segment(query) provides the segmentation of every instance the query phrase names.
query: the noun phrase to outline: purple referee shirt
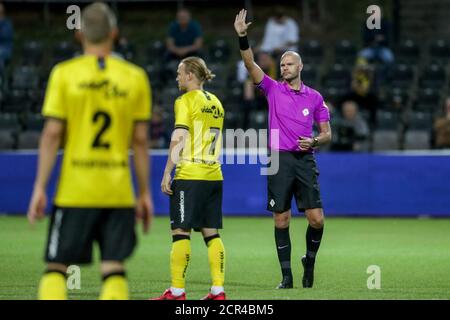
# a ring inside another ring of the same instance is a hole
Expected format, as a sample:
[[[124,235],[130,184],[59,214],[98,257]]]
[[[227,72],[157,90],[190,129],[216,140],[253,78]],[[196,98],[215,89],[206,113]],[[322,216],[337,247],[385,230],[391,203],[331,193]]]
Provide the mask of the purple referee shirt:
[[[269,107],[269,129],[271,133],[269,137],[270,150],[289,151],[300,151],[297,141],[300,136],[312,138],[313,134],[313,126],[314,122],[318,124],[324,122],[330,121],[330,114],[327,106],[326,106],[320,93],[302,83],[300,90],[291,89],[285,81],[279,82],[275,81],[265,74],[263,80],[256,86],[265,94]],[[273,130],[279,130],[279,139],[278,143],[272,138]]]

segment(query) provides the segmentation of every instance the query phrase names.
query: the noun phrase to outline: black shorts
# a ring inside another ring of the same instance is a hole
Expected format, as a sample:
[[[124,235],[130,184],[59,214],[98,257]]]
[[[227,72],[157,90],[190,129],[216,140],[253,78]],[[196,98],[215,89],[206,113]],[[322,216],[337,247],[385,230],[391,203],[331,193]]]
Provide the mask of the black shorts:
[[[63,208],[54,206],[52,213],[45,255],[45,261],[66,264],[86,264],[92,262],[92,250],[94,241],[99,244],[102,261],[123,261],[132,254],[136,244],[135,225],[135,213],[134,208]]]
[[[179,228],[187,230],[193,229],[198,232],[201,228],[211,228],[222,229],[222,192],[223,185],[222,181],[190,180],[174,180],[171,187],[174,194],[170,198],[170,220],[172,230]]]
[[[296,152],[279,152],[279,171],[274,175],[268,175],[268,197],[267,210],[279,213],[284,212],[291,209],[291,205],[292,197],[295,196],[297,206],[299,211],[304,211],[307,209],[322,208],[322,204],[318,180],[319,172],[317,168],[316,162],[313,154]]]

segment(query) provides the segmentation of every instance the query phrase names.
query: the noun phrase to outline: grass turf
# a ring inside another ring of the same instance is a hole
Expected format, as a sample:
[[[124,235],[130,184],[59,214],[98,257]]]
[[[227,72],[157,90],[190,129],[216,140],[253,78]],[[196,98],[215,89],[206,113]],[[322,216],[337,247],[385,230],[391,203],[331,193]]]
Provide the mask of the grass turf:
[[[281,277],[273,237],[273,224],[270,218],[236,218],[226,217],[221,235],[226,248],[226,291],[229,298],[254,300],[267,299],[450,299],[450,219],[411,219],[327,218],[323,241],[317,258],[314,289],[301,289],[302,268],[299,260],[305,249],[305,240],[306,219],[295,217],[291,224],[292,262],[295,285],[293,290],[274,290]],[[0,299],[35,299],[40,276],[45,267],[42,259],[48,221],[39,223],[32,231],[24,217],[0,216]],[[159,295],[170,285],[169,256],[171,242],[168,217],[157,217],[154,222],[151,234],[139,237],[139,245],[127,265],[132,299],[145,299]],[[208,292],[210,279],[206,248],[200,234],[194,233],[192,237],[192,251],[191,262],[187,272],[186,290],[188,299],[199,299]],[[69,299],[97,299],[101,283],[97,263],[90,266],[82,266],[81,271],[81,290],[69,290]],[[367,285],[367,269],[370,264],[381,267],[381,290],[368,290]],[[99,253],[95,251],[94,257],[97,262]]]

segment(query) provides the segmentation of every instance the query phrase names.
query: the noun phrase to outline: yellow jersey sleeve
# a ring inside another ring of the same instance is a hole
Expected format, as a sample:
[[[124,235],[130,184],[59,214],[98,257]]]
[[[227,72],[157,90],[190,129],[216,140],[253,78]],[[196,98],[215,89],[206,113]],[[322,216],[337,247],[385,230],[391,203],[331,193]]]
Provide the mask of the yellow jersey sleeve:
[[[151,117],[152,100],[151,93],[151,88],[149,80],[146,74],[142,71],[139,75],[137,87],[138,89],[137,97],[133,114],[133,119],[136,121],[148,121]]]
[[[175,128],[183,128],[187,130],[189,130],[192,126],[191,122],[191,117],[189,109],[189,106],[182,97],[180,97],[176,99],[174,108],[175,116]]]
[[[67,116],[66,104],[64,102],[64,85],[63,76],[59,67],[55,66],[52,70],[49,79],[46,91],[44,104],[42,111],[43,116],[49,117],[66,120]]]

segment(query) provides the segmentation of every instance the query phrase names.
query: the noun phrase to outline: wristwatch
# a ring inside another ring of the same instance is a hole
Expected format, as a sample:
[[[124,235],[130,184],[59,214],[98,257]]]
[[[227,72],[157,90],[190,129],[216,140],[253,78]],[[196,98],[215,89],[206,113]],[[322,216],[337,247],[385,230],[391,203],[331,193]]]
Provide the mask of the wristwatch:
[[[313,139],[313,142],[311,146],[311,147],[315,148],[314,147],[318,146],[319,142],[319,141],[315,136]]]

